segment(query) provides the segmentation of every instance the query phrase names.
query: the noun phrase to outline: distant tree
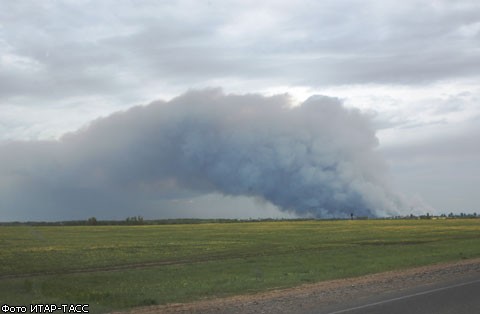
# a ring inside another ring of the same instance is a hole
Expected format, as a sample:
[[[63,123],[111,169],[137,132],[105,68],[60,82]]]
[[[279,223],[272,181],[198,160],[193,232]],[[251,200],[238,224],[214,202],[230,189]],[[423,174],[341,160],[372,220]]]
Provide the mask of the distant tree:
[[[96,217],[90,217],[89,219],[88,217],[87,224],[90,225],[97,225],[97,221]]]
[[[127,217],[125,221],[126,221],[126,224],[133,225],[137,225],[144,224],[144,220],[142,216],[138,215],[138,216]]]

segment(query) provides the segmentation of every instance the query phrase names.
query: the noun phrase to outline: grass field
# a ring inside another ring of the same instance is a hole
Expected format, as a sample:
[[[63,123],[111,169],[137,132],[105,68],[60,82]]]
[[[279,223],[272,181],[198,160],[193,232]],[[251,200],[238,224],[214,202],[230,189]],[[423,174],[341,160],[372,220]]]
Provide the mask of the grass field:
[[[9,226],[0,227],[0,304],[26,305],[30,303],[89,303],[91,312],[102,312],[146,305],[188,301],[208,297],[247,293],[337,278],[356,276],[377,272],[469,258],[480,257],[480,219],[448,219],[441,220],[302,221],[140,226],[54,226],[49,227]]]

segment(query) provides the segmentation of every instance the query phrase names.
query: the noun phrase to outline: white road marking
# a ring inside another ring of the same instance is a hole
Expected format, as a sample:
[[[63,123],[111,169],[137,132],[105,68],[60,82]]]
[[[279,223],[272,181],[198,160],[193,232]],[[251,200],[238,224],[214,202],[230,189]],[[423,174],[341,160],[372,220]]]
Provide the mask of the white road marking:
[[[423,295],[453,288],[459,287],[476,283],[480,282],[480,280],[474,280],[476,281],[472,281],[465,283],[457,284],[445,287],[439,288],[434,289],[420,292],[404,296],[390,299],[372,303],[347,309],[337,311],[328,313],[326,314],[335,314],[346,313],[350,311],[361,309],[373,306],[387,303],[391,302],[405,299],[421,295]]]

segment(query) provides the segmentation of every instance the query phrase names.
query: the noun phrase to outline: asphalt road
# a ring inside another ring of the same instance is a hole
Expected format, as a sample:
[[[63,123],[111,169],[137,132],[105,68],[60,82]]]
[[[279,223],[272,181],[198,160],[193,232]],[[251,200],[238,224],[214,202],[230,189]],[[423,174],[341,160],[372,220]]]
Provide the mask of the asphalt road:
[[[363,300],[350,302],[347,304],[338,305],[329,309],[324,309],[311,313],[324,314],[426,314],[473,314],[480,313],[480,275],[473,278],[462,278],[453,282],[439,284],[432,286],[410,289],[395,293],[390,293],[373,297]]]

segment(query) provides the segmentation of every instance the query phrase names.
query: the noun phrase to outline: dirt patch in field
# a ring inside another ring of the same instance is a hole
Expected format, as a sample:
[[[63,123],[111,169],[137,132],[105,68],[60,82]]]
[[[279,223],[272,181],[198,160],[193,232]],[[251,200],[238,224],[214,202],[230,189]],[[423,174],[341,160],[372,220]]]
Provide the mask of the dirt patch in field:
[[[373,295],[382,292],[393,291],[455,279],[461,277],[465,277],[480,273],[480,258],[450,263],[439,264],[398,271],[392,271],[353,278],[328,281],[313,284],[309,284],[287,289],[275,290],[254,294],[204,300],[190,303],[143,307],[134,309],[126,313],[136,314],[165,313],[205,313],[209,314],[230,313],[287,313],[308,312],[320,306],[334,305],[342,300],[351,300]]]

